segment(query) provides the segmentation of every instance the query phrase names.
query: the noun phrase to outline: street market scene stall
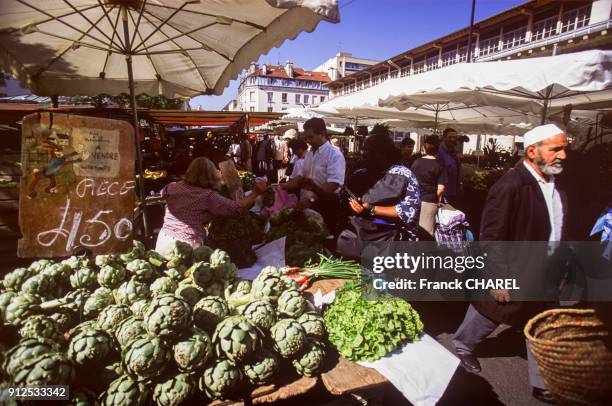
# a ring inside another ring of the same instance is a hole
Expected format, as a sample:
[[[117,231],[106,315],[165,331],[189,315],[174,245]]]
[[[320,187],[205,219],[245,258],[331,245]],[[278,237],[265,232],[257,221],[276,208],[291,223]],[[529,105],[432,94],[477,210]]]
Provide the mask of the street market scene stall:
[[[564,1],[537,0],[404,2],[355,0],[5,0],[0,3],[0,404],[133,405],[544,405],[607,405],[612,403],[612,98],[612,0]]]

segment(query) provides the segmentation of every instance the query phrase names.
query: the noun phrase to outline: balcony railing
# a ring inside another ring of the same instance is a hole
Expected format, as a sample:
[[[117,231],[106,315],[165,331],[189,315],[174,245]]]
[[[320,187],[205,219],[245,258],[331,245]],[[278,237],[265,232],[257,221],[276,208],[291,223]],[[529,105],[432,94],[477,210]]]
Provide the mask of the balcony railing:
[[[561,20],[555,17],[533,23],[531,42],[527,42],[527,28],[523,27],[504,34],[501,50],[499,36],[488,38],[480,42],[479,53],[474,52],[474,62],[483,62],[501,59],[520,52],[524,52],[556,43],[610,29],[612,25],[612,19],[588,26],[589,14],[585,11],[590,9],[590,5],[564,13]],[[412,71],[412,75],[417,75],[427,71],[440,68],[436,58],[428,58],[413,62],[412,66],[402,66],[400,71],[392,71],[391,78],[410,76]],[[374,86],[389,79],[389,73],[372,76],[371,80],[360,81],[355,84],[346,85],[331,92],[332,97],[336,97]],[[442,66],[448,66],[460,62],[466,62],[467,58],[465,52],[468,48],[464,45],[458,54],[458,58],[453,59],[448,52],[442,55]],[[557,24],[560,20],[561,24],[560,33],[557,33]]]

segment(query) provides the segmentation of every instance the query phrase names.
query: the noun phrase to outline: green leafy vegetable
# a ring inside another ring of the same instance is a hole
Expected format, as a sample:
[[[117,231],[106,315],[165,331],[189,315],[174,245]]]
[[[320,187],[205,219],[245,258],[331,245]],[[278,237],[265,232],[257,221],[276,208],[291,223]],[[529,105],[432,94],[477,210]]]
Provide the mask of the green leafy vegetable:
[[[325,313],[324,318],[329,334],[329,340],[338,350],[341,355],[351,361],[374,361],[397,349],[408,340],[418,340],[423,331],[423,325],[418,314],[409,303],[400,299],[387,297],[381,300],[367,300],[362,297],[360,283],[349,283],[337,291],[335,301]]]

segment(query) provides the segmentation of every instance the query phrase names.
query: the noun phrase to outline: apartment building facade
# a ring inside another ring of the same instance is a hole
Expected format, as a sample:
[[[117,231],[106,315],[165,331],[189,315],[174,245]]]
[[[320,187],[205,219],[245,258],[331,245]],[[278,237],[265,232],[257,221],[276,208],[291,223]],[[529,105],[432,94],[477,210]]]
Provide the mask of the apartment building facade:
[[[476,23],[473,30],[471,60],[475,62],[515,59],[581,51],[589,49],[612,49],[611,24],[612,0],[561,1],[547,0],[533,0]],[[328,83],[331,98],[353,93],[378,84],[393,78],[419,74],[428,71],[468,60],[468,48],[469,27],[460,30],[392,57],[388,60]]]
[[[285,66],[268,65],[264,64],[260,68],[256,63],[252,63],[247,73],[240,78],[240,82],[237,101],[237,109],[243,111],[282,112],[291,108],[315,106],[327,100],[329,91],[326,86],[331,80],[327,74],[322,72],[307,71],[301,68],[294,68],[292,62],[287,62]]]
[[[334,81],[352,74],[359,71],[366,69],[379,63],[379,61],[355,57],[351,53],[345,52],[340,52],[333,57],[327,60],[313,70],[314,71],[327,73],[331,80]]]

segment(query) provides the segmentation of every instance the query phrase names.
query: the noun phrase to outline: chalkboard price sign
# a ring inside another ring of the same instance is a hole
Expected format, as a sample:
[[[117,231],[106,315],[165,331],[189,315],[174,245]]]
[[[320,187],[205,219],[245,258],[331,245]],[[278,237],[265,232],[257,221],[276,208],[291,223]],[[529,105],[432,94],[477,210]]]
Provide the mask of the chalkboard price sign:
[[[19,242],[17,254],[21,257],[41,257],[68,256],[78,247],[85,247],[95,254],[115,253],[127,250],[131,247],[136,183],[134,177],[134,131],[130,124],[122,121],[54,113],[42,113],[25,116],[22,126],[22,170],[19,221],[23,237]]]

